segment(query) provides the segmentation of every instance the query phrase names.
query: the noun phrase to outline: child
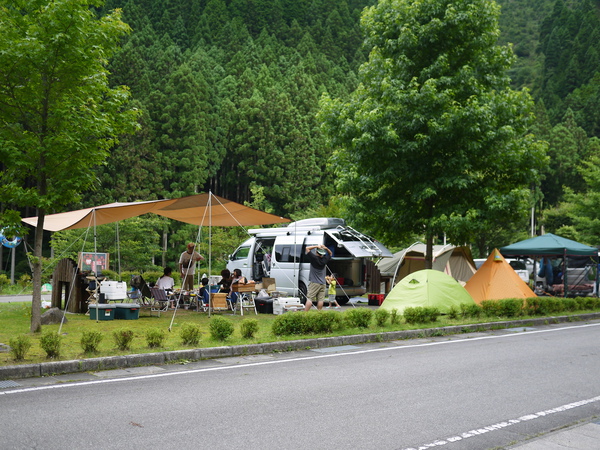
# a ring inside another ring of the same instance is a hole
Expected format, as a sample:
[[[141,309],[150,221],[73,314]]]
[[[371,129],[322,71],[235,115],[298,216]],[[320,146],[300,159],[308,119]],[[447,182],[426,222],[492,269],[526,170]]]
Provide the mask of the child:
[[[326,280],[329,286],[328,289],[328,300],[329,302],[326,308],[327,309],[331,308],[333,304],[335,309],[339,309],[341,308],[336,299],[336,287],[337,281],[335,276],[325,276]]]

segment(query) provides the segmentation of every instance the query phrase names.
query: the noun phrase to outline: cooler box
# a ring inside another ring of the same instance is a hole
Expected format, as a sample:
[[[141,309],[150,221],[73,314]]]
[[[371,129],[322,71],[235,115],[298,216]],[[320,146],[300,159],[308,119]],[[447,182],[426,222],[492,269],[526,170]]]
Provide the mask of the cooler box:
[[[115,319],[124,320],[135,320],[139,319],[140,305],[135,303],[122,303],[116,304],[115,315]]]
[[[117,281],[105,280],[100,283],[100,292],[104,294],[107,301],[114,300],[120,300],[127,299],[127,282]]]
[[[288,312],[303,310],[305,306],[301,303],[300,298],[295,297],[291,297],[287,298],[284,297],[273,300],[273,314],[278,315]]]
[[[385,296],[384,294],[368,294],[368,305],[373,306],[379,306],[383,303]]]
[[[256,308],[258,313],[269,314],[273,314],[273,299],[271,298],[255,298],[255,302]]]
[[[89,306],[90,320],[114,320],[115,316],[116,305],[112,304],[90,304]]]

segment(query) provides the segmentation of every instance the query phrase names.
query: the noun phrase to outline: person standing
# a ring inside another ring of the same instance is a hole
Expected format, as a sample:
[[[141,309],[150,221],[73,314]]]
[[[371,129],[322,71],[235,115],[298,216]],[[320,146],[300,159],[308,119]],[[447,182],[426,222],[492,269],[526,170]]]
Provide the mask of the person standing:
[[[325,276],[326,280],[329,285],[328,288],[328,308],[340,309],[340,306],[336,299],[336,288],[337,280],[334,274],[333,276]]]
[[[320,245],[306,246],[306,253],[310,263],[309,282],[305,311],[309,311],[316,299],[318,311],[322,309],[326,290],[326,267],[332,256],[332,251],[321,243]]]
[[[195,266],[197,261],[204,260],[204,257],[195,251],[195,243],[188,243],[185,251],[180,255],[179,265],[182,281],[182,289],[190,291],[194,289],[194,284]]]

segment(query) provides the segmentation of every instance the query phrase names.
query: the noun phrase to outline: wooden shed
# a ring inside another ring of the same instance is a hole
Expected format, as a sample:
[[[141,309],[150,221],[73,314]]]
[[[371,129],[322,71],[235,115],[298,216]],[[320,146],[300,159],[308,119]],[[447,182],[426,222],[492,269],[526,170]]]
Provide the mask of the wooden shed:
[[[87,281],[79,270],[76,262],[70,258],[64,258],[58,262],[52,276],[52,295],[51,306],[66,310],[73,313],[84,313],[88,311],[87,302],[89,295],[87,289]]]

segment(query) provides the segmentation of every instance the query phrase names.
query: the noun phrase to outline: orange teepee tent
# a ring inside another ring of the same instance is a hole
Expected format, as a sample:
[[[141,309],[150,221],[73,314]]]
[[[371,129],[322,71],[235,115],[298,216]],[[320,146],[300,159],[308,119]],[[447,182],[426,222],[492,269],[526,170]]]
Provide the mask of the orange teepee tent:
[[[500,253],[497,249],[494,249],[485,262],[467,282],[465,288],[469,293],[477,304],[481,304],[482,300],[492,300],[510,298],[527,298],[536,296],[529,286],[524,282]]]

